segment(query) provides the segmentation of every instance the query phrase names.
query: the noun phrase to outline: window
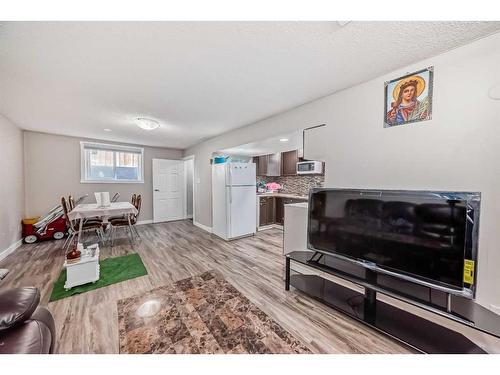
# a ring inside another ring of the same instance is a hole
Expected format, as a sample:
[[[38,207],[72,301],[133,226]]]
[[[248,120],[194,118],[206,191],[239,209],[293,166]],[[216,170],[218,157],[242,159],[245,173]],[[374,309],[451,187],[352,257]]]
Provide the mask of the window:
[[[81,183],[104,183],[108,182],[119,183],[124,183],[143,182],[143,157],[144,153],[143,148],[95,143],[85,142],[81,142]]]

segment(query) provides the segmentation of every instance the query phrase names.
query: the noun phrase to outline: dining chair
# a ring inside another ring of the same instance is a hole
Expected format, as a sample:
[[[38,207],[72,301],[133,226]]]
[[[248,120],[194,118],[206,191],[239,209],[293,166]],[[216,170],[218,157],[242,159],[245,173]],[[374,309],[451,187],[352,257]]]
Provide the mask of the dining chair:
[[[111,240],[111,246],[114,246],[114,242],[117,228],[123,227],[127,230],[128,229],[127,233],[130,232],[131,243],[133,242],[134,232],[137,237],[141,238],[139,233],[136,227],[138,217],[140,213],[142,201],[142,198],[140,194],[136,196],[135,193],[132,197],[132,203],[137,210],[137,214],[130,214],[130,226],[129,224],[129,220],[127,216],[112,220],[110,220],[111,230],[110,236]]]
[[[72,195],[69,195],[68,198],[68,208],[71,212],[75,207],[75,204],[74,199]]]
[[[116,215],[108,218],[108,222],[112,222],[110,221],[115,220],[126,218],[126,215]],[[134,193],[131,198],[131,204],[135,206],[136,196],[136,194]]]
[[[69,219],[68,214],[71,210],[68,208],[72,206],[66,201],[65,197],[61,197],[61,205],[63,209],[65,219],[68,226],[70,234],[63,245],[64,250],[67,252],[74,239],[79,233],[79,220],[73,221]],[[96,233],[101,242],[103,242],[104,234],[102,228],[102,222],[94,221],[84,222],[82,228],[82,234],[91,231],[95,230]]]
[[[99,217],[94,217],[90,218],[85,218],[84,220],[84,224],[87,223],[100,223],[102,226],[103,220],[103,219]],[[74,199],[72,195],[69,195],[67,205],[68,203],[68,210],[71,211],[75,208],[76,205]],[[79,223],[78,219],[75,223],[75,227],[78,227]]]

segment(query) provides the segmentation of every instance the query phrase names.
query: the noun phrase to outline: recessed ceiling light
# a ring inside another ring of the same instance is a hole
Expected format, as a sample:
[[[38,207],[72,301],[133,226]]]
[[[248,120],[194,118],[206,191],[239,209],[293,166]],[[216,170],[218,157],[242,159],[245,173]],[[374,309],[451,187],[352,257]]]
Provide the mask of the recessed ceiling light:
[[[107,132],[111,132],[112,130],[108,128],[104,128],[106,129],[102,129]]]
[[[137,126],[145,130],[153,130],[159,128],[160,126],[159,122],[155,120],[148,118],[142,118],[142,117],[136,119]]]
[[[282,138],[278,141],[283,142],[287,142],[290,140],[287,138]]]

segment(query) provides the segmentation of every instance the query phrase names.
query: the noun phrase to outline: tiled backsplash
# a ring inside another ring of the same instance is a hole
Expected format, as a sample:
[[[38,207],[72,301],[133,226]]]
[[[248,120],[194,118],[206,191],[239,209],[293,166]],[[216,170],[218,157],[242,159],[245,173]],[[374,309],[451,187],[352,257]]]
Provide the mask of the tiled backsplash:
[[[319,187],[323,187],[324,183],[324,175],[299,175],[297,176],[291,176],[269,177],[258,177],[257,179],[266,183],[274,182],[278,183],[284,187],[280,192],[290,194],[304,195],[308,195],[310,188]]]

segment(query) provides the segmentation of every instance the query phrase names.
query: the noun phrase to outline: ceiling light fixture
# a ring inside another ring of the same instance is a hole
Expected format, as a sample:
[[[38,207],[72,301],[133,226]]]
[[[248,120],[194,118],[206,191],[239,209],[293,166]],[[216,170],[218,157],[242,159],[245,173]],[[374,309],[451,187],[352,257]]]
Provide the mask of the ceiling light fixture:
[[[337,21],[338,25],[341,27],[343,27],[350,23],[352,21]]]
[[[108,128],[104,128],[103,130],[107,132],[111,132],[112,130]]]
[[[148,118],[141,117],[136,119],[137,126],[145,130],[153,130],[159,128],[160,126],[159,122],[155,120]]]
[[[290,140],[287,138],[282,138],[278,141],[283,142],[287,142]]]

